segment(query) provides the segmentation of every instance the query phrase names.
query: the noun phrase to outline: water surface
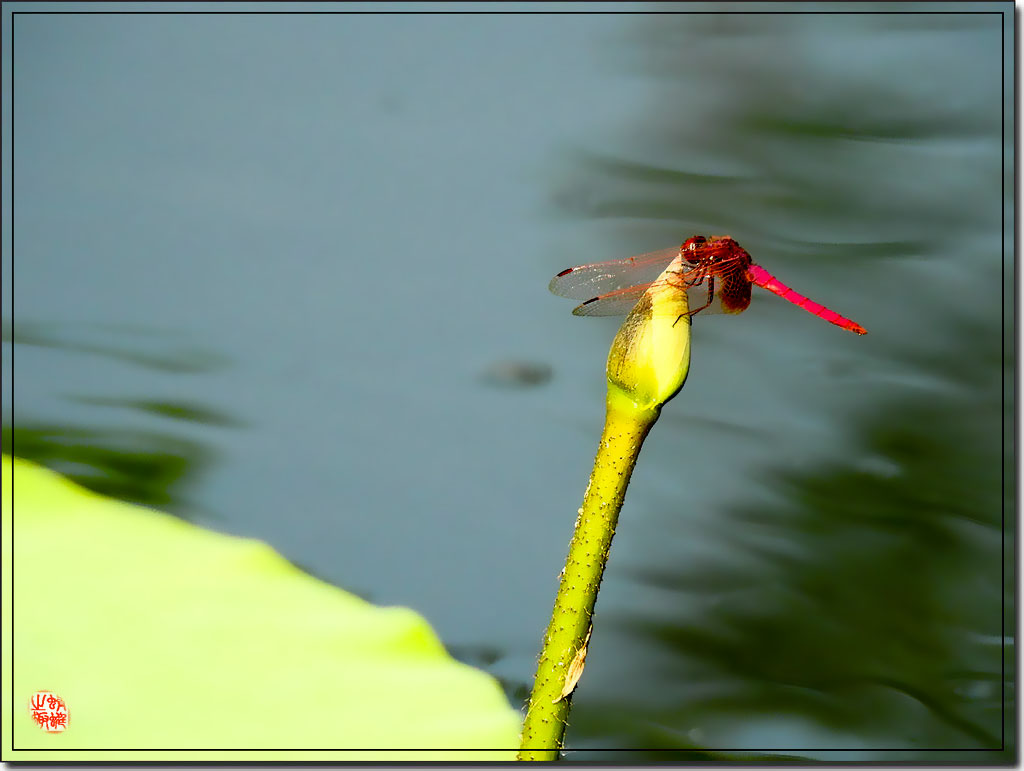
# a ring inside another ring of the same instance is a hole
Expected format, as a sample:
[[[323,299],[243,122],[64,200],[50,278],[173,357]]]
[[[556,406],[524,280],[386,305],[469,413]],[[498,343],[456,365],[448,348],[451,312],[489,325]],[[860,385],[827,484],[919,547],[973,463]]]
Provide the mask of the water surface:
[[[696,319],[690,380],[650,435],[633,478],[598,605],[586,674],[574,696],[570,757],[617,760],[798,756],[867,759],[997,759],[1013,706],[1010,572],[1014,465],[1010,465],[1012,270],[1009,227],[1011,94],[1012,27],[997,3],[945,14],[381,15],[18,15],[14,29],[14,317],[5,309],[3,377],[16,391],[4,404],[5,444],[110,494],[164,508],[208,527],[263,539],[310,572],[379,603],[408,605],[425,614],[455,654],[500,676],[514,701],[523,702],[602,424],[604,359],[618,322],[570,317],[571,304],[545,292],[549,277],[565,266],[663,248],[696,233],[730,234],[782,281],[868,327],[860,339],[762,292],[742,316]]]

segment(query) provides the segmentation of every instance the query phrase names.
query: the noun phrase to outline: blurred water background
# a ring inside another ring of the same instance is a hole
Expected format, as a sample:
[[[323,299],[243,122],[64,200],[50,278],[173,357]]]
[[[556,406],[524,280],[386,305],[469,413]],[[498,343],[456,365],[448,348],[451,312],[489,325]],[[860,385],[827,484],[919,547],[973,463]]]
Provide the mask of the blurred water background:
[[[586,673],[575,695],[567,741],[571,758],[615,760],[798,757],[842,759],[1006,761],[1013,734],[1013,530],[1012,4],[942,5],[897,14],[898,6],[755,5],[677,6],[687,13],[535,15],[16,15],[13,28],[14,190],[13,314],[10,229],[4,230],[4,446],[111,495],[156,506],[208,527],[266,540],[305,570],[378,603],[409,605],[426,615],[455,655],[500,677],[514,703],[523,704],[603,418],[604,360],[618,320],[572,318],[570,302],[547,294],[547,280],[562,267],[667,247],[695,233],[731,235],[781,280],[868,328],[860,339],[761,292],[742,316],[696,318],[690,379],[648,438],[629,491],[597,608]]]

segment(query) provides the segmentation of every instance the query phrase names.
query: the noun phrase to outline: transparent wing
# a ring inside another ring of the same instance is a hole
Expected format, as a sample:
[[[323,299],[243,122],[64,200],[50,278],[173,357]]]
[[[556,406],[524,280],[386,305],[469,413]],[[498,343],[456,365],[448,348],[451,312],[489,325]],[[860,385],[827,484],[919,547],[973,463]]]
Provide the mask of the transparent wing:
[[[582,316],[614,316],[627,314],[646,291],[650,288],[651,284],[647,283],[618,290],[596,297],[592,297],[572,310],[573,315]]]
[[[614,290],[588,299],[573,310],[573,314],[579,316],[614,316],[627,314],[646,291],[656,286],[668,286],[678,292],[686,288],[689,308],[698,315],[735,313],[735,310],[728,310],[722,301],[722,291],[726,284],[725,278],[733,277],[740,266],[738,262],[724,260],[716,269],[713,285],[714,293],[710,295],[712,284],[711,277],[701,276],[699,271],[685,272],[650,282]]]
[[[661,281],[621,289],[590,299],[573,309],[573,314],[579,316],[614,316],[627,314],[646,291],[655,285],[665,283]],[[708,288],[705,284],[687,288],[688,302],[691,308],[699,308],[708,302]],[[711,305],[700,312],[702,313],[723,313],[720,301],[715,296]],[[671,286],[678,291],[682,290],[674,281]]]
[[[617,260],[588,264],[566,269],[555,276],[549,284],[549,290],[554,294],[574,299],[595,298],[639,284],[650,285],[679,253],[678,246]]]

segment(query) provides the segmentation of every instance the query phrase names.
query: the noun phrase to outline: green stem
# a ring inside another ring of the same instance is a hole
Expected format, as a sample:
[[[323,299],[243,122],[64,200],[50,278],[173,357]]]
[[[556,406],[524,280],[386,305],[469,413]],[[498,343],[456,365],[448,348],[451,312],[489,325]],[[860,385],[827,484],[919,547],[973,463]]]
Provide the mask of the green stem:
[[[533,691],[523,729],[519,760],[556,760],[562,744],[571,695],[562,697],[571,663],[585,644],[590,628],[590,622],[625,492],[643,442],[658,416],[661,407],[640,411],[616,389],[610,386],[604,427],[590,480],[578,518],[540,657]]]
[[[662,405],[678,393],[688,374],[690,355],[689,319],[686,292],[671,280],[683,269],[683,249],[677,257],[634,307],[618,331],[609,353],[607,368],[608,391],[605,423],[591,476],[579,514],[542,650],[521,739],[519,760],[556,760],[562,745],[572,692],[582,672],[594,608],[626,489],[645,437],[659,416]]]

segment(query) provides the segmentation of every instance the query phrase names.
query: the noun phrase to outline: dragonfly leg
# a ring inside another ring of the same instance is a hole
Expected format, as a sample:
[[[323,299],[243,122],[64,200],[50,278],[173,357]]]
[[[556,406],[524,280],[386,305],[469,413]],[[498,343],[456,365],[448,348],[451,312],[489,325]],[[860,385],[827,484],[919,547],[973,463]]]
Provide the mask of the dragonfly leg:
[[[714,275],[706,275],[700,280],[690,285],[692,286],[698,286],[706,280],[708,288],[707,302],[698,308],[689,310],[686,314],[680,315],[673,324],[673,328],[679,320],[685,316],[691,317],[710,306],[713,302],[714,290]]]

